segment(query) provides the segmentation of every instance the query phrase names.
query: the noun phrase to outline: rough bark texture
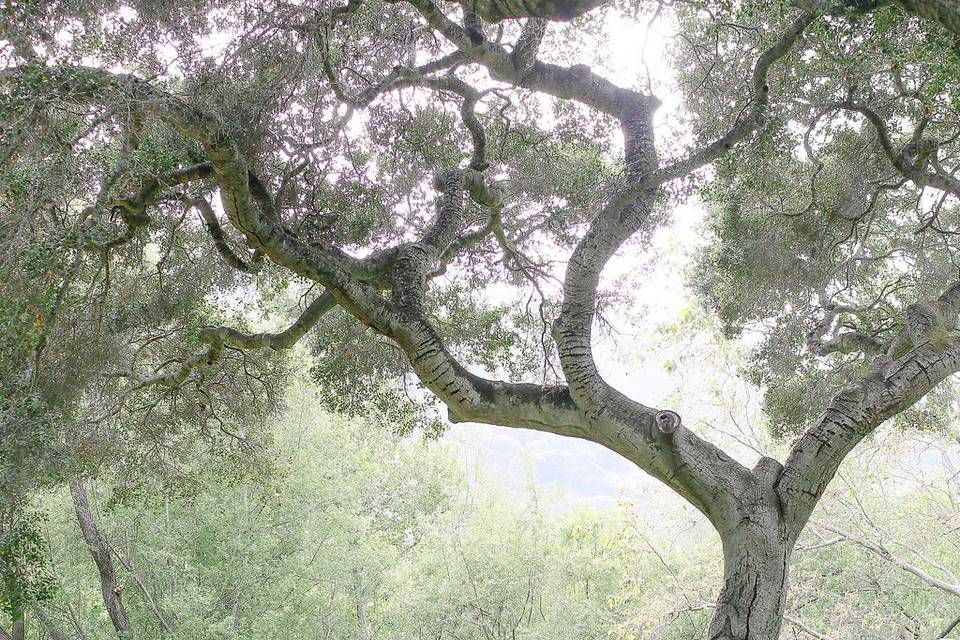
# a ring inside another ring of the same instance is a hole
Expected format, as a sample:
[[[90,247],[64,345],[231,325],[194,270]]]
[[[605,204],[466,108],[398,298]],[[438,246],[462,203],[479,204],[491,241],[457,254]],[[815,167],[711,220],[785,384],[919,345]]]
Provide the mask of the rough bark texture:
[[[936,22],[955,34],[960,35],[960,5],[952,0],[897,0],[897,2],[905,11]]]
[[[756,60],[740,116],[723,135],[663,166],[657,156],[652,121],[658,99],[617,86],[581,65],[566,68],[536,60],[545,24],[538,18],[529,19],[513,49],[486,40],[477,16],[493,20],[514,16],[564,17],[586,10],[594,3],[474,2],[468,6],[468,28],[459,25],[429,0],[409,0],[424,21],[458,50],[416,69],[398,69],[360,98],[347,99],[330,66],[324,68],[335,94],[353,107],[369,104],[379,93],[410,85],[461,96],[461,116],[474,146],[469,166],[438,171],[433,184],[439,196],[435,217],[408,240],[358,259],[330,245],[309,243],[284,227],[268,190],[219,119],[135,77],[84,67],[48,67],[46,90],[74,104],[104,104],[121,98],[198,143],[210,160],[170,180],[205,179],[215,181],[227,219],[256,253],[326,289],[288,330],[277,334],[245,334],[225,327],[205,328],[201,335],[210,350],[183,362],[179,369],[136,380],[140,384],[180,385],[197,368],[214,364],[223,347],[284,349],[293,345],[335,304],[403,350],[415,374],[447,407],[451,419],[527,428],[591,440],[617,452],[676,491],[709,518],[724,542],[725,580],[708,637],[716,640],[769,640],[777,637],[783,616],[789,559],[796,539],[846,454],[884,420],[913,404],[939,382],[960,369],[960,337],[955,330],[960,309],[960,284],[935,301],[919,301],[909,309],[897,345],[869,344],[878,352],[887,352],[862,380],[852,381],[797,442],[784,466],[766,457],[751,471],[683,425],[679,413],[643,405],[610,386],[599,373],[591,347],[598,286],[607,261],[649,221],[662,185],[705,166],[757,132],[777,91],[768,78],[771,67],[790,52],[817,15],[801,12]],[[494,79],[563,99],[572,99],[620,123],[624,145],[624,178],[606,196],[570,257],[563,283],[563,300],[553,331],[565,383],[546,386],[489,379],[470,372],[447,347],[428,317],[425,294],[430,280],[460,248],[474,241],[464,219],[468,198],[491,215],[480,236],[495,228],[503,197],[485,176],[485,135],[474,113],[478,92],[451,75],[430,75],[467,62],[485,68]],[[80,526],[100,574],[104,601],[120,636],[130,633],[108,547],[96,528],[81,483],[70,482]],[[874,124],[891,165],[917,184],[960,193],[960,183],[923,170],[891,145],[880,117],[857,104],[838,106],[861,113]],[[225,262],[238,270],[251,270],[253,260],[237,256],[206,201],[196,201],[214,244]],[[930,13],[938,0],[904,2],[920,15]],[[810,342],[823,345],[823,334],[813,334]],[[135,215],[130,225],[133,233],[142,225]],[[949,24],[949,8],[936,14]]]
[[[767,640],[778,637],[784,611],[789,561],[794,542],[788,537],[779,497],[774,489],[783,467],[771,458],[763,458],[752,471],[749,481],[741,488],[738,515],[721,534],[724,557],[724,583],[710,628],[708,637],[712,640]]]
[[[36,618],[41,622],[48,633],[51,640],[66,640],[66,636],[54,620],[41,610],[38,607],[35,611]],[[3,640],[1,635],[0,640]]]
[[[893,4],[898,6],[908,13],[937,23],[947,30],[960,35],[960,5],[953,0],[795,0],[795,4],[813,12],[832,14],[864,13],[875,10],[884,5]],[[468,3],[474,13],[485,19],[495,23],[508,18],[535,17],[553,20],[568,20],[583,14],[606,3],[605,0],[472,0]]]
[[[814,12],[837,15],[864,13],[876,10],[882,6],[892,4],[898,6],[907,13],[937,23],[945,29],[960,36],[960,5],[954,0],[794,0],[795,5]]]
[[[14,620],[11,626],[11,630],[9,633],[2,628],[0,628],[0,640],[25,640],[25,621],[22,614],[15,620]]]
[[[509,18],[534,17],[545,18],[555,20],[569,20],[605,3],[607,0],[468,0],[467,5],[479,16],[492,22],[497,22]]]

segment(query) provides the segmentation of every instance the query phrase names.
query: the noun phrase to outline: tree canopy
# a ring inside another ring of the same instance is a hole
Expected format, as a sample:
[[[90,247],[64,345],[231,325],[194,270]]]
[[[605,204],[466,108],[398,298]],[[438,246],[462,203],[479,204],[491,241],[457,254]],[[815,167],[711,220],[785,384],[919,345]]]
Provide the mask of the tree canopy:
[[[950,0],[846,1],[526,2],[168,2],[139,2],[28,2],[3,5],[0,146],[2,465],[5,549],[36,549],[27,496],[68,479],[81,512],[83,476],[122,469],[127,491],[199,473],[184,461],[198,448],[220,452],[234,474],[259,473],[257,423],[276,408],[293,371],[291,361],[273,353],[305,343],[322,402],[337,412],[381,416],[399,431],[442,429],[439,403],[450,420],[539,430],[594,441],[624,456],[703,512],[723,541],[724,579],[709,638],[773,638],[782,624],[790,554],[846,454],[890,417],[925,422],[950,414],[949,378],[960,369],[957,152],[960,19]],[[753,339],[755,353],[743,372],[763,388],[772,431],[794,443],[783,462],[765,456],[749,469],[683,422],[684,407],[658,408],[628,397],[605,380],[594,356],[594,337],[606,314],[629,302],[644,278],[613,288],[601,276],[610,261],[634,259],[682,201],[703,203],[706,244],[689,279],[703,306],[719,318],[727,335]],[[639,34],[666,28],[672,77],[653,77],[638,66],[621,78],[604,71],[602,35],[610,20],[633,21]],[[11,617],[47,593],[36,551],[17,551],[21,570],[4,573]],[[678,96],[680,104],[666,109],[657,94]]]

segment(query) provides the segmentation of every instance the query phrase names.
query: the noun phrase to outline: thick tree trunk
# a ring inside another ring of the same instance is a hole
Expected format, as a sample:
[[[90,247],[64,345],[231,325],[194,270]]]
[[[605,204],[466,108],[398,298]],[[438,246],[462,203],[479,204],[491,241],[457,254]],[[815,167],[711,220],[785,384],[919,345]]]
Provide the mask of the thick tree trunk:
[[[731,526],[721,531],[724,556],[724,583],[708,633],[709,640],[774,640],[778,638],[783,618],[788,576],[788,566],[795,538],[788,535],[775,485],[781,470],[780,464],[766,457],[753,472],[756,484],[743,492],[746,498],[730,517]]]
[[[736,540],[724,544],[724,559],[725,567],[724,586],[721,592],[708,636],[709,640],[774,640],[778,637],[783,615],[787,584],[787,572],[790,550],[784,541],[754,531],[745,533]]]

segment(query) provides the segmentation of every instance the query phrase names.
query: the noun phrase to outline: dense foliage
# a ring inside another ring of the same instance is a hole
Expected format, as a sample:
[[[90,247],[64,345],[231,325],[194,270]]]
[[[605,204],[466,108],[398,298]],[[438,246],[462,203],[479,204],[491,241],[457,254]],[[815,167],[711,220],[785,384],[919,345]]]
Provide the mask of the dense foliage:
[[[611,511],[562,510],[557,495],[542,488],[506,491],[487,478],[466,479],[461,454],[449,445],[394,438],[369,421],[332,418],[316,413],[316,390],[307,388],[291,396],[282,418],[272,421],[274,472],[242,483],[218,472],[216,463],[203,473],[204,491],[191,495],[160,490],[132,499],[116,500],[117,479],[97,480],[94,502],[100,527],[116,554],[125,603],[136,637],[247,638],[302,638],[583,639],[690,638],[705,631],[720,569],[717,539],[704,524],[673,506],[655,526],[627,500]],[[955,535],[958,485],[938,466],[892,495],[871,488],[878,462],[901,474],[919,449],[952,451],[941,439],[921,446],[904,439],[867,453],[844,468],[844,485],[828,498],[815,529],[802,542],[794,567],[796,587],[788,611],[788,633],[806,637],[803,626],[836,638],[934,637],[953,620],[960,597],[933,586],[894,563],[899,560],[948,580],[960,572]],[[35,637],[82,632],[89,640],[116,637],[101,600],[94,565],[80,535],[69,496],[59,492],[40,501],[47,518],[44,529],[56,569],[56,593],[40,607]],[[845,537],[874,541],[890,552],[886,558]]]
[[[950,0],[694,0],[672,4],[621,0],[309,1],[27,0],[0,7],[0,573],[13,636],[51,598],[55,567],[40,546],[43,497],[68,484],[83,542],[97,567],[103,604],[116,634],[129,638],[148,616],[127,613],[117,582],[125,557],[108,541],[144,518],[154,539],[170,537],[177,517],[216,531],[236,522],[238,534],[264,519],[300,523],[289,538],[273,532],[257,538],[289,586],[316,607],[329,597],[328,632],[345,627],[344,602],[353,602],[361,636],[429,623],[423,634],[462,633],[476,623],[486,637],[508,637],[520,626],[594,624],[624,630],[601,590],[574,597],[578,578],[564,586],[539,545],[556,538],[534,510],[474,512],[478,522],[516,520],[516,558],[499,558],[483,536],[469,539],[480,565],[527,571],[476,583],[473,624],[414,592],[376,623],[371,589],[408,569],[407,581],[458,594],[472,576],[428,564],[450,541],[437,533],[459,499],[454,476],[409,475],[401,451],[374,439],[326,456],[353,456],[373,490],[348,509],[338,558],[353,570],[330,591],[303,582],[303,540],[333,526],[294,494],[285,473],[340,473],[293,465],[267,425],[306,371],[320,407],[401,435],[439,435],[449,420],[531,429],[589,440],[623,456],[686,500],[721,536],[725,564],[715,605],[689,603],[713,640],[766,640],[779,634],[787,607],[788,569],[819,503],[850,452],[892,432],[948,433],[956,419],[952,376],[960,370],[960,264],[958,260],[960,12]],[[646,286],[678,301],[681,295],[640,267],[656,234],[675,222],[679,204],[703,208],[706,219],[680,243],[700,252],[686,279],[699,304],[670,333],[674,358],[705,367],[705,356],[677,353],[688,340],[742,338],[751,350],[735,369],[762,390],[768,445],[747,456],[722,442],[679,393],[670,410],[641,383],[635,400],[610,383],[609,363],[594,355],[596,338],[627,314]],[[268,599],[248,586],[240,536],[235,549],[171,547],[168,561],[193,577],[187,594],[170,574],[140,589],[164,634],[179,622],[146,593],[226,604],[232,615],[193,614],[185,635],[205,633],[201,620],[235,635],[241,603],[263,613]],[[615,28],[634,30],[629,69],[616,69],[604,45]],[[628,552],[617,546],[585,560],[614,593],[625,578],[606,564]],[[402,549],[422,537],[433,552],[407,566]],[[648,45],[667,31],[665,51],[648,56]],[[545,584],[555,591],[546,606],[533,593]],[[117,518],[106,536],[97,515]]]

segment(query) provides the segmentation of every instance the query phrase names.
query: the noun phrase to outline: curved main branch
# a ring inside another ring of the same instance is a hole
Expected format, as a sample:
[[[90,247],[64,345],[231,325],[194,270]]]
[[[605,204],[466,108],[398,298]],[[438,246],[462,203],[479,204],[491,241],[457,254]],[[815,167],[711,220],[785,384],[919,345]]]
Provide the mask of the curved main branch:
[[[834,399],[824,412],[793,446],[776,489],[785,507],[785,519],[790,535],[797,536],[844,458],[858,443],[884,421],[910,407],[939,383],[960,370],[960,333],[956,330],[960,304],[960,282],[949,289],[936,301],[910,306],[902,336],[913,348],[900,358],[892,361],[884,356],[878,358],[864,377],[851,383]]]
[[[953,0],[793,0],[793,4],[806,10],[831,15],[838,15],[864,13],[878,9],[882,6],[892,4],[898,6],[908,14],[917,16],[936,23],[956,35],[960,35],[960,6]]]
[[[581,417],[564,386],[507,383],[484,378],[468,372],[443,345],[435,331],[419,317],[404,312],[397,304],[405,294],[395,294],[394,302],[387,301],[380,293],[379,268],[372,267],[378,260],[388,267],[412,259],[417,263],[414,279],[421,279],[423,266],[432,264],[453,243],[461,206],[451,199],[420,242],[410,243],[379,253],[374,261],[353,259],[335,248],[307,244],[283,229],[265,186],[258,180],[220,121],[132,76],[92,68],[67,66],[49,69],[45,86],[59,99],[88,103],[99,103],[120,98],[137,102],[146,114],[165,121],[190,138],[202,144],[212,164],[224,209],[231,223],[244,234],[248,241],[274,262],[306,278],[324,285],[340,306],[367,325],[395,341],[406,352],[424,383],[450,408],[451,418],[542,430],[586,438]],[[463,191],[485,206],[498,206],[500,195],[484,183],[479,173],[469,169],[460,171]],[[210,350],[186,360],[176,374],[163,376],[163,382],[182,380],[194,368],[217,358],[224,342],[210,339]],[[221,330],[207,334],[243,342],[262,343],[263,339]],[[429,260],[416,257],[427,250]]]
[[[712,445],[683,427],[670,434],[662,434],[653,421],[658,411],[628,398],[608,384],[599,373],[593,356],[592,335],[597,289],[603,268],[616,251],[645,224],[654,206],[659,185],[714,160],[753,132],[760,123],[769,103],[768,72],[773,63],[783,57],[814,18],[811,14],[800,15],[774,45],[762,54],[755,65],[752,80],[754,105],[746,116],[717,141],[690,155],[687,160],[660,169],[654,144],[651,103],[636,98],[622,97],[618,115],[624,138],[627,183],[595,217],[587,233],[577,246],[569,262],[564,283],[564,300],[554,330],[562,367],[574,398],[598,429],[603,430],[606,423],[627,425],[641,435],[645,445],[631,459],[677,491],[705,513],[720,530],[728,526],[744,488],[752,485],[751,472]]]

